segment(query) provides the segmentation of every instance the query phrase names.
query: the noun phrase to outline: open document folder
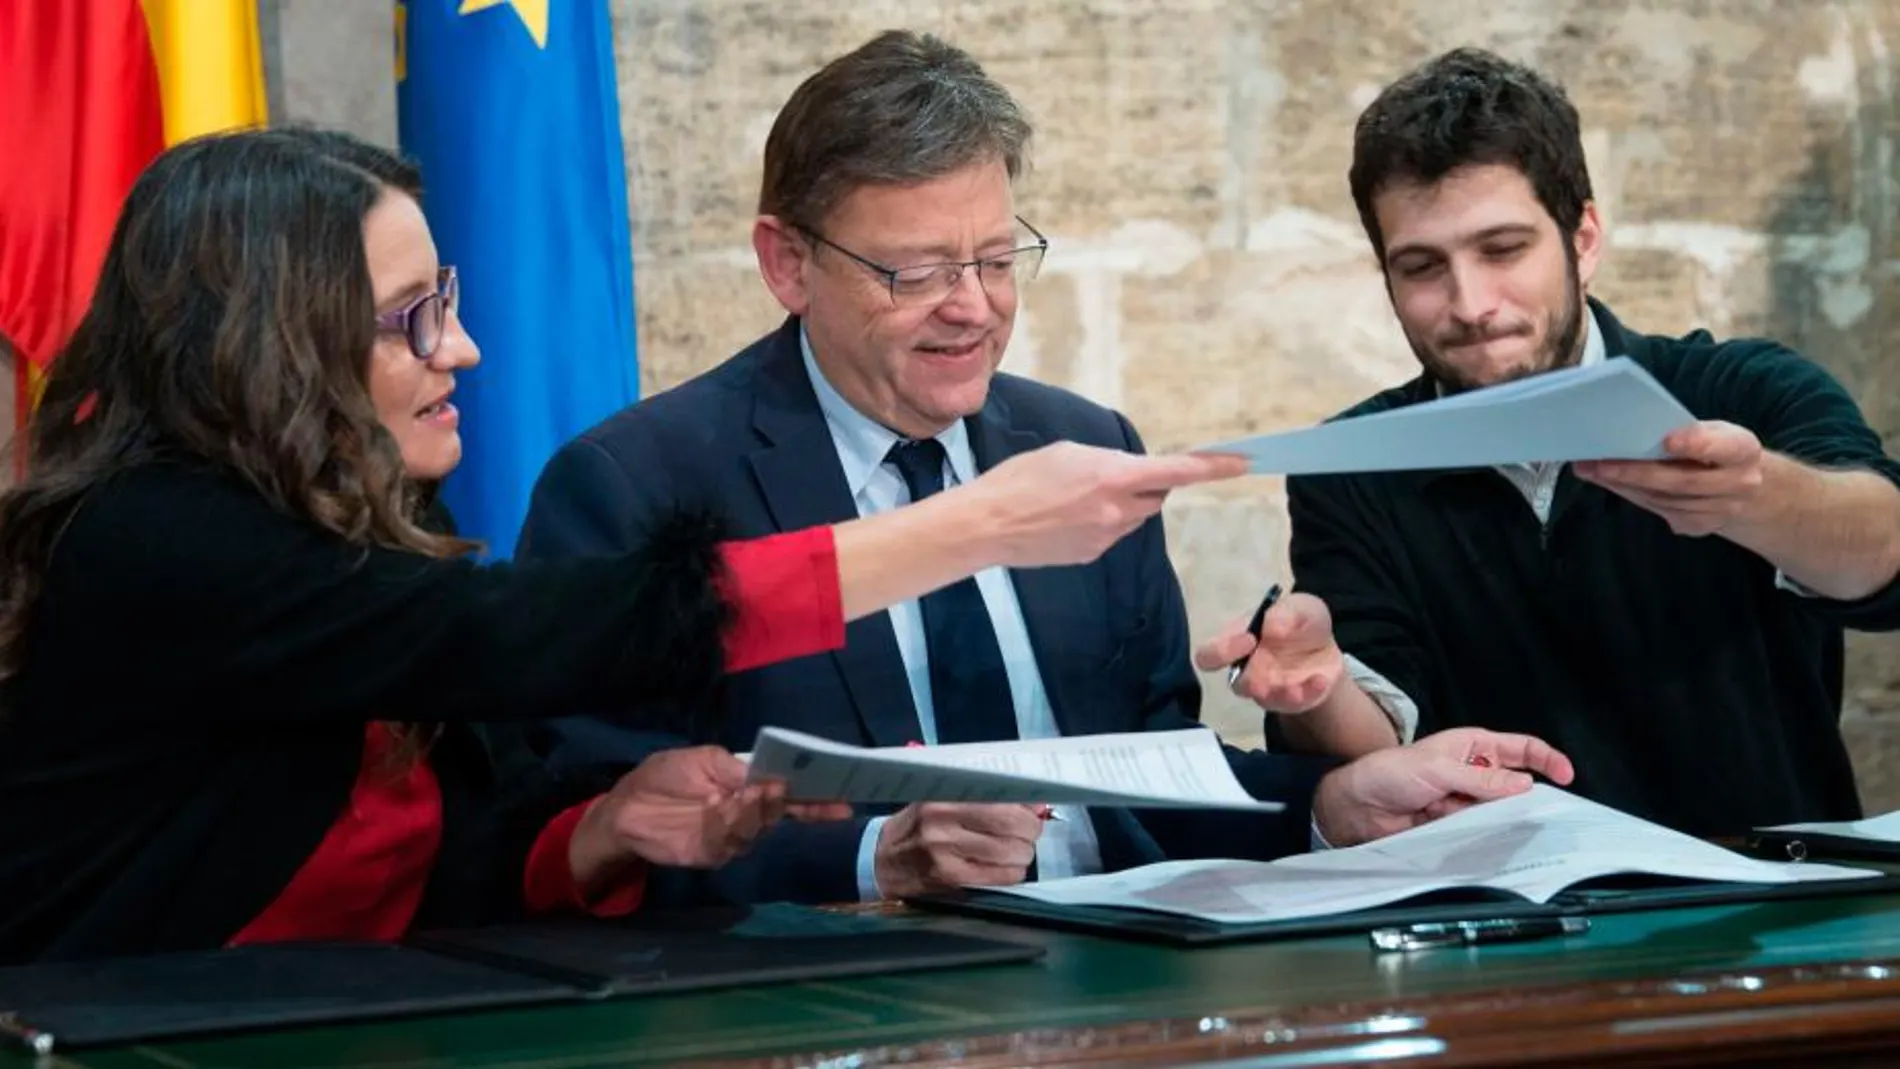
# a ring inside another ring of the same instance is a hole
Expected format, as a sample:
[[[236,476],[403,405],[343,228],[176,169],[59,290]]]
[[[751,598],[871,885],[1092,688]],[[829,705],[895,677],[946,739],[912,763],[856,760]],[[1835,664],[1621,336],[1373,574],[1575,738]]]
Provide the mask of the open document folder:
[[[762,728],[749,760],[751,778],[784,778],[791,798],[865,803],[966,802],[1127,806],[1147,808],[1214,808],[1272,812],[1284,808],[1281,803],[1255,800],[1234,777],[1215,732],[1205,729],[1093,735],[1019,741],[894,748],[862,748],[776,727]]]
[[[1397,409],[1329,422],[1318,426],[1197,447],[1196,452],[1234,454],[1248,457],[1253,473],[1306,474],[1479,467],[1532,462],[1660,458],[1665,436],[1695,421],[1693,415],[1638,364],[1623,356],[1590,366],[1566,369]]]
[[[1732,883],[1785,883],[1878,878],[1880,872],[1818,864],[1796,864],[1753,859],[1540,783],[1524,794],[1477,805],[1431,823],[1356,847],[1289,856],[1270,862],[1215,860],[1164,862],[1119,872],[984,889],[1054,904],[1159,911],[1224,924],[1255,924],[1373,909],[1430,892],[1458,888],[1482,888],[1542,904],[1576,884],[1605,876],[1638,874]]]

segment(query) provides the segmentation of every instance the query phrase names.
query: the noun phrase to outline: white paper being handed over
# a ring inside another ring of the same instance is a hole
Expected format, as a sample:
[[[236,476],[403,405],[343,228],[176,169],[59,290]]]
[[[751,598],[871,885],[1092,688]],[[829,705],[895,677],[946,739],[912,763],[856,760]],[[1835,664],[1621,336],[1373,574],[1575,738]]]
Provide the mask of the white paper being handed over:
[[[1382,412],[1200,447],[1197,451],[1247,456],[1252,473],[1301,474],[1460,468],[1519,463],[1614,459],[1654,459],[1663,456],[1662,441],[1670,432],[1695,422],[1691,413],[1638,364],[1623,356],[1596,365],[1565,369]]]
[[[894,748],[862,748],[776,727],[762,728],[748,760],[752,779],[771,777],[786,780],[791,798],[865,803],[963,802],[1124,806],[1147,808],[1209,808],[1273,812],[1285,808],[1281,803],[1253,799],[1234,776],[1215,733],[1208,729],[1091,735],[1036,740]]]

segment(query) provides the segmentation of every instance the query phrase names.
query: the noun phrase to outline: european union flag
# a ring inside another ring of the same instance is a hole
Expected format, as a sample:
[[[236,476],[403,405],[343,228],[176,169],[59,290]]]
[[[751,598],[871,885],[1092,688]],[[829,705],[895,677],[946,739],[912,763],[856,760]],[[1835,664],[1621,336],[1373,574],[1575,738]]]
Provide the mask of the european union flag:
[[[638,396],[638,380],[626,184],[607,0],[401,0],[397,6],[398,118],[402,150],[420,163],[425,187],[424,208],[444,263],[457,265],[462,285],[462,320],[482,349],[483,364],[458,379],[456,402],[462,413],[463,461],[443,489],[463,535],[487,541],[491,557],[510,558],[537,474],[559,445]]]

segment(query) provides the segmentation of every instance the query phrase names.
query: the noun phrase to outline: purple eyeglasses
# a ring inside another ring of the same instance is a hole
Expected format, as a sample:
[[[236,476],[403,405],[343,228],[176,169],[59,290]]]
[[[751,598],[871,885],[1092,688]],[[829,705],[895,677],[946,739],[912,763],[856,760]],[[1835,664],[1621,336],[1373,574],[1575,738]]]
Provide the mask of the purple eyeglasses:
[[[438,348],[445,333],[447,313],[459,310],[459,279],[454,266],[444,266],[439,270],[436,291],[425,294],[401,308],[378,316],[376,322],[379,330],[404,334],[415,356],[420,359],[428,360]]]

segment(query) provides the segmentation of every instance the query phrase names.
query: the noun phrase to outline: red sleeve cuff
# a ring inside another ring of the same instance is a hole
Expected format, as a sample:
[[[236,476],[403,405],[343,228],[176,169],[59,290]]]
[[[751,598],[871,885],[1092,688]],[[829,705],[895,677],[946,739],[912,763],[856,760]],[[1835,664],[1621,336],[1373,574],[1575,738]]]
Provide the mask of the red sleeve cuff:
[[[833,529],[825,525],[796,532],[722,544],[727,576],[726,594],[738,614],[725,642],[727,672],[739,672],[767,664],[837,649],[844,645],[842,597]]]
[[[530,850],[525,868],[524,896],[528,911],[533,914],[578,910],[604,919],[623,916],[637,909],[643,898],[647,868],[644,864],[634,866],[621,883],[597,901],[586,901],[574,878],[569,857],[569,847],[577,826],[591,804],[591,800],[565,810],[546,825]]]

